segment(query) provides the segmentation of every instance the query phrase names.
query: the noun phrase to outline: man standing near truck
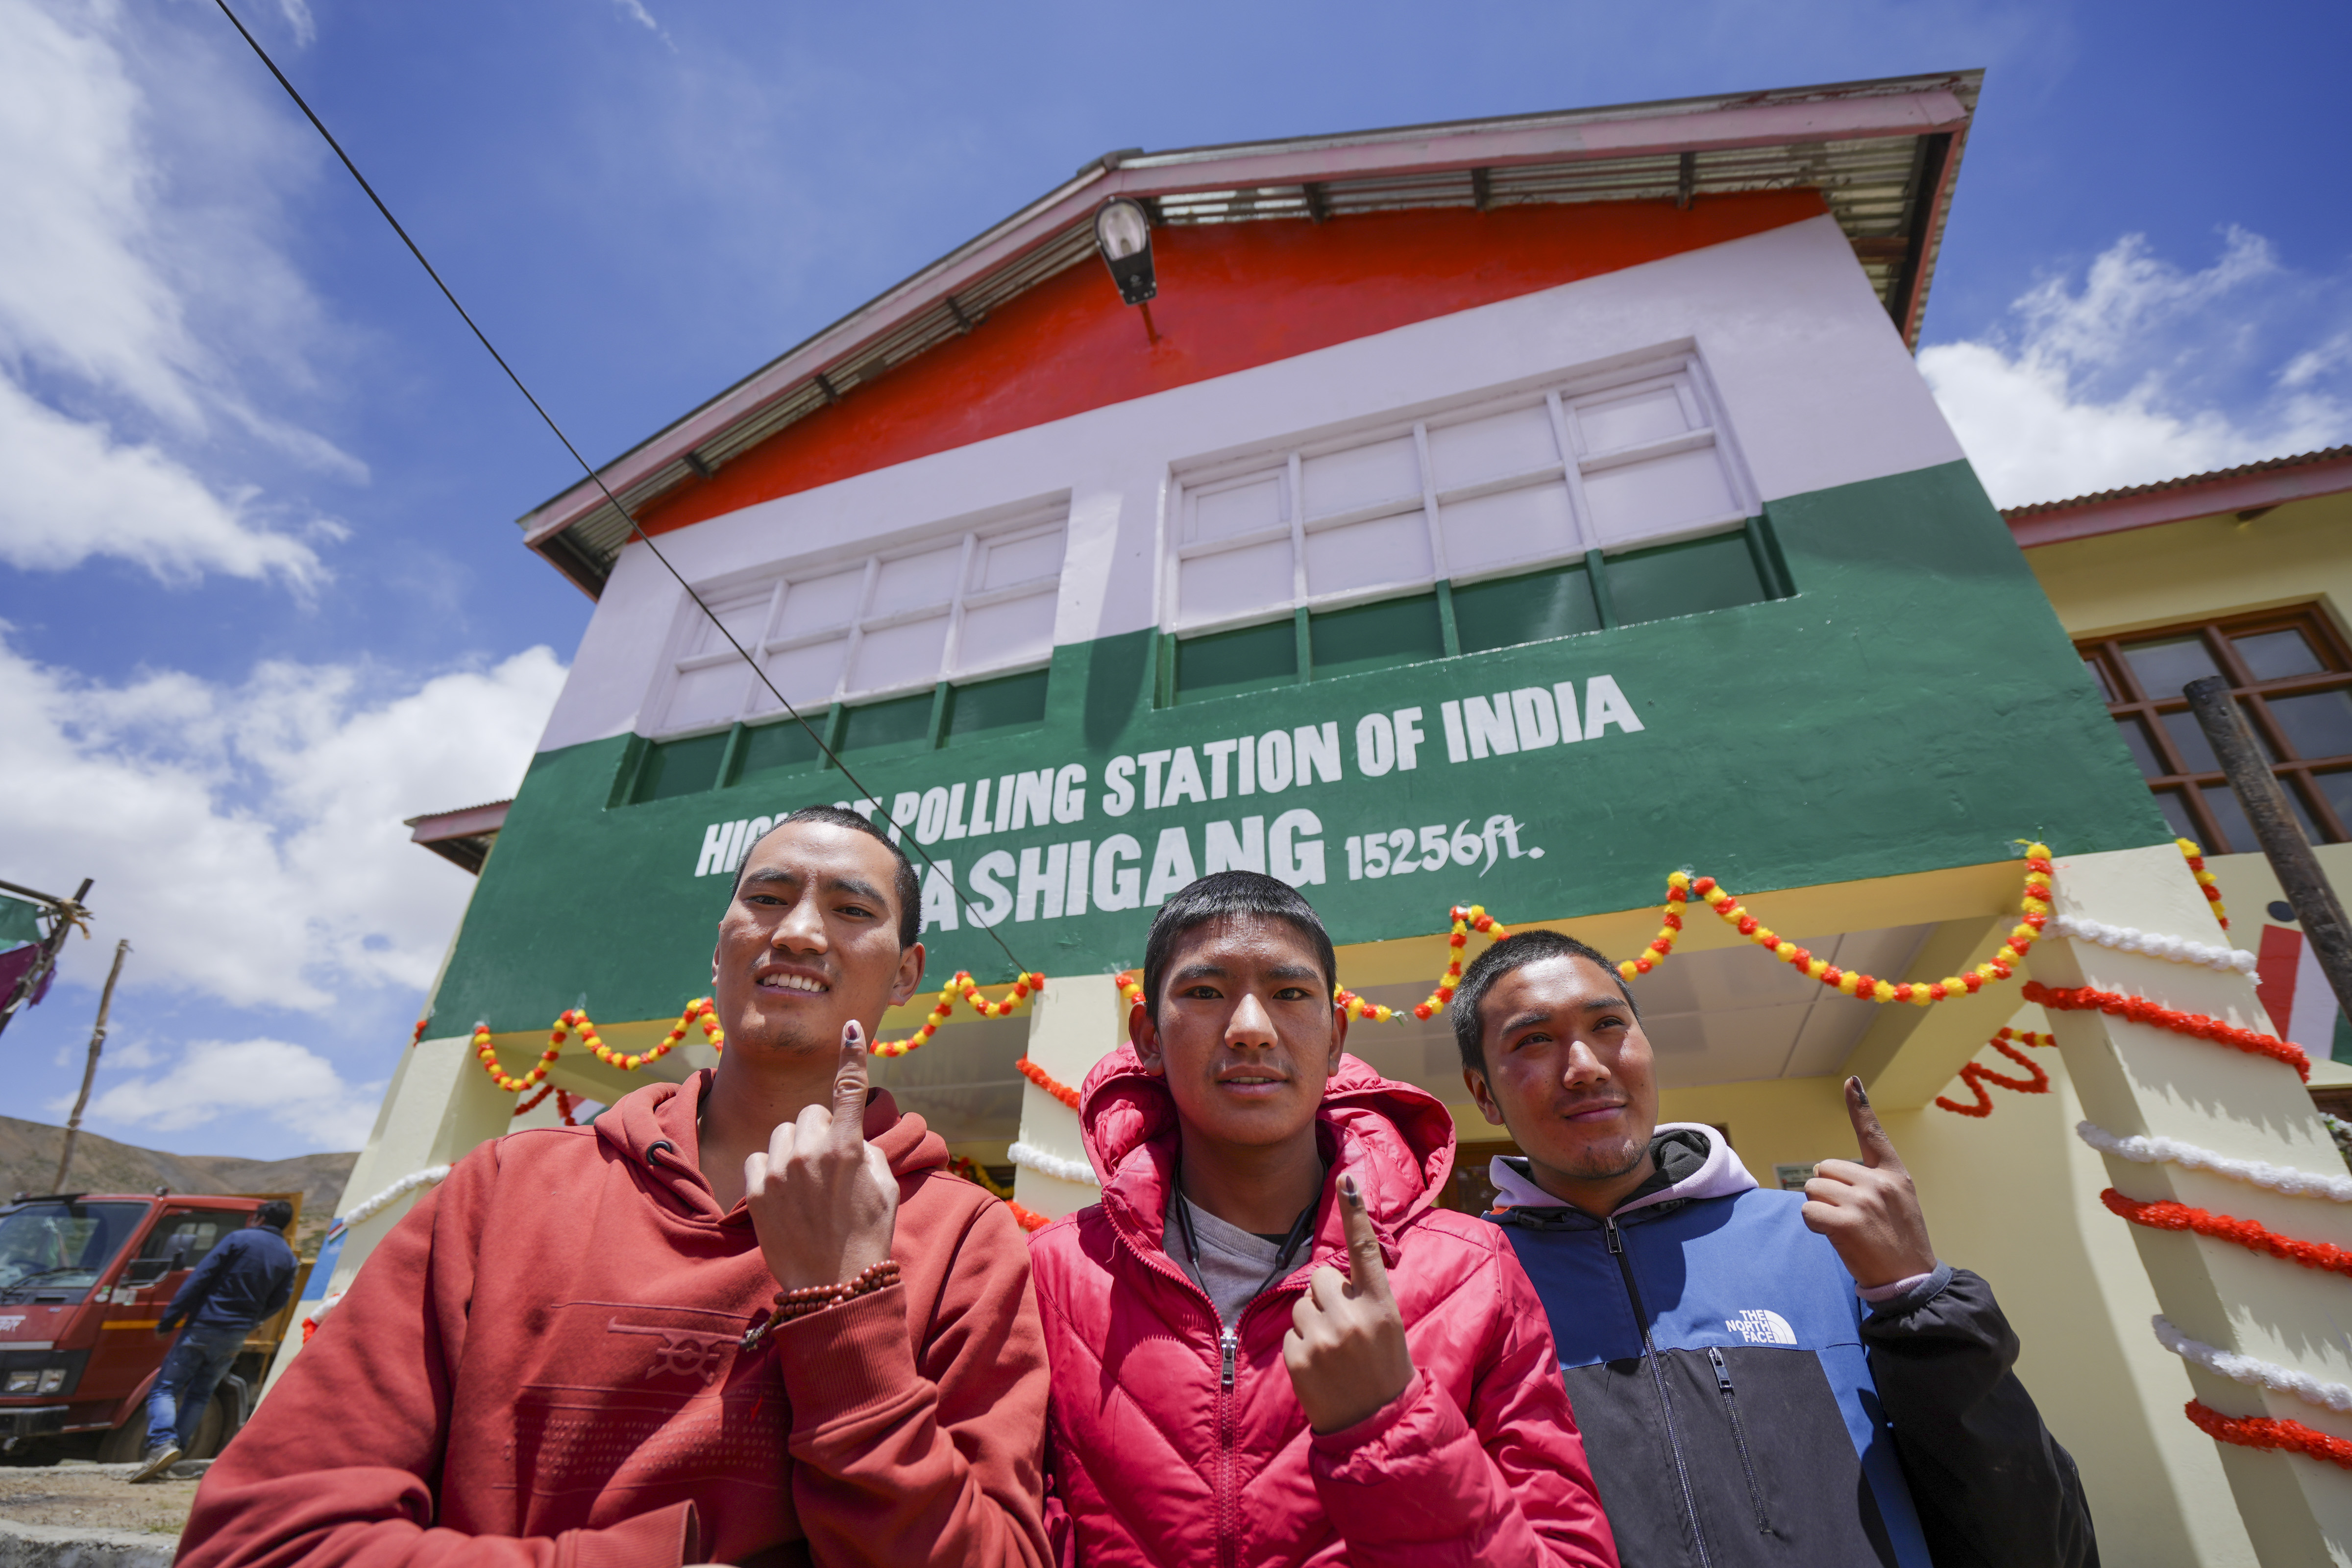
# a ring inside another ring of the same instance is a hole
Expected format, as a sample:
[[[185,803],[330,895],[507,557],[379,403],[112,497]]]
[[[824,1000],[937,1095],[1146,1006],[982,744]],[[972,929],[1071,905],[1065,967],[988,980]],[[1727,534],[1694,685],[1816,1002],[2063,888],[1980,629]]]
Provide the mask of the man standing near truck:
[[[169,1335],[184,1321],[187,1330],[168,1353],[150,1394],[146,1453],[132,1482],[145,1482],[162,1475],[186,1452],[210,1401],[254,1326],[283,1308],[290,1294],[297,1265],[294,1254],[283,1233],[294,1216],[291,1204],[274,1198],[260,1205],[251,1225],[226,1237],[207,1253],[176,1294],[156,1326],[158,1335]]]

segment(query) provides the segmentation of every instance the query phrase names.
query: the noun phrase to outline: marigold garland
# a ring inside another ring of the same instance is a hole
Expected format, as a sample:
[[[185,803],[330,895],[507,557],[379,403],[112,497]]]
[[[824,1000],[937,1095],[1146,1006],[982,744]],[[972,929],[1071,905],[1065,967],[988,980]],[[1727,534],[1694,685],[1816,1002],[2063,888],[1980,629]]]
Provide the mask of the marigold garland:
[[[1683,923],[1678,907],[1696,893],[1726,922],[1776,957],[1844,994],[1881,1003],[1907,1003],[1922,1006],[1979,992],[1986,983],[2009,980],[2051,917],[2051,850],[2041,843],[2026,846],[2026,873],[2020,921],[1992,958],[1966,975],[1951,976],[1932,984],[1893,983],[1862,973],[1842,970],[1784,939],[1759,922],[1711,877],[1692,878],[1679,871],[1669,877],[1666,910],[1661,930],[1640,958],[1619,963],[1620,973],[1628,981],[1651,971],[1671,952]]]
[[[1046,977],[1034,972],[1018,975],[1008,996],[1001,1002],[988,1002],[969,972],[958,971],[940,992],[938,1001],[924,1023],[909,1038],[897,1041],[876,1041],[868,1047],[871,1055],[892,1058],[907,1054],[928,1043],[941,1024],[951,1015],[954,1002],[960,997],[984,1019],[1009,1016],[1022,1001],[1034,992],[1042,992]]]
[[[1983,1064],[1972,1061],[1962,1067],[1958,1076],[1975,1096],[1975,1104],[1967,1106],[1939,1095],[1934,1102],[1938,1107],[1961,1115],[1980,1118],[1990,1116],[1994,1105],[1985,1087],[1988,1083],[2024,1094],[2049,1093],[2050,1080],[2046,1071],[2010,1043],[2042,1048],[2053,1047],[2057,1043],[2053,1036],[2004,1027],[1986,1042],[1997,1051],[2026,1068],[2031,1077],[2025,1080],[2010,1078]]]
[[[950,1159],[950,1167],[954,1173],[975,1184],[1001,1200],[1009,1200],[1012,1195],[1011,1189],[998,1185],[983,1167],[969,1157],[959,1155]]]
[[[723,1050],[724,1039],[711,998],[704,997],[690,1003],[664,1040],[650,1052],[625,1054],[614,1051],[603,1043],[593,1024],[581,1009],[567,1009],[551,1030],[550,1043],[530,1071],[519,1077],[508,1074],[498,1059],[488,1023],[476,1024],[471,1044],[485,1069],[503,1091],[520,1095],[543,1081],[569,1036],[576,1030],[582,1042],[600,1059],[623,1071],[634,1071],[665,1056],[680,1043],[698,1021],[711,1046]]]
[[[429,1015],[419,1018],[415,1025],[410,1044],[413,1049],[420,1044],[429,1025]]]
[[[2256,1222],[2240,1219],[2175,1202],[2134,1200],[2109,1187],[2100,1194],[2101,1202],[2114,1214],[2135,1225],[2172,1232],[2187,1232],[2226,1242],[2312,1268],[2352,1276],[2352,1251],[2330,1244],[2300,1240],[2277,1235]]]
[[[2022,989],[2023,999],[2059,1011],[2098,1011],[2218,1044],[2249,1054],[2266,1057],[2294,1068],[2305,1081],[2310,1078],[2310,1060],[2301,1047],[2206,1016],[2167,1008],[2147,1000],[2088,987],[2053,988],[2031,981]]]
[[[2206,868],[2200,845],[2183,837],[2175,841],[2222,929],[2228,931],[2230,924],[2216,878]]]
[[[2250,1448],[2294,1452],[2352,1470],[2352,1442],[2323,1433],[2300,1422],[2271,1417],[2236,1417],[2225,1415],[2194,1398],[2183,1407],[2189,1420],[2214,1440]]]
[[[1029,1209],[1016,1201],[1008,1198],[1004,1200],[1014,1219],[1024,1231],[1035,1232],[1052,1222],[1050,1217]]]
[[[1053,1098],[1074,1110],[1078,1110],[1079,1097],[1077,1090],[1059,1081],[1025,1056],[1015,1063],[1016,1069],[1025,1078]]]

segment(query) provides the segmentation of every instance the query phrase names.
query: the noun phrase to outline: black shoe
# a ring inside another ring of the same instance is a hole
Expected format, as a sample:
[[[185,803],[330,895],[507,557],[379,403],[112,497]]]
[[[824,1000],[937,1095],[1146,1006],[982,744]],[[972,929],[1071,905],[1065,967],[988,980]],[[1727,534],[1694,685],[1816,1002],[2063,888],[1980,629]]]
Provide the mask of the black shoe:
[[[146,1482],[160,1479],[183,1458],[183,1450],[176,1445],[167,1444],[149,1450],[138,1470],[128,1479],[133,1484]]]

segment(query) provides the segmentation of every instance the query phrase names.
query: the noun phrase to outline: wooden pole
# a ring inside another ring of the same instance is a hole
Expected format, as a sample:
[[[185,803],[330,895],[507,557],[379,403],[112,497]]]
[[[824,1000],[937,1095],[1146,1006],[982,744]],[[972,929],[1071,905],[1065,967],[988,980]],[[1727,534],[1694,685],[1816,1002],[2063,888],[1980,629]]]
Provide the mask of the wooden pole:
[[[79,1095],[66,1128],[63,1149],[52,1191],[63,1193],[84,1110],[89,1098],[107,1029],[111,998],[131,943],[123,938],[119,943],[104,988],[89,1047],[85,1072]]]
[[[2305,837],[2278,781],[2258,750],[2223,677],[2215,676],[2191,681],[2183,690],[2217,757],[2346,1016],[2352,1016],[2352,925]]]

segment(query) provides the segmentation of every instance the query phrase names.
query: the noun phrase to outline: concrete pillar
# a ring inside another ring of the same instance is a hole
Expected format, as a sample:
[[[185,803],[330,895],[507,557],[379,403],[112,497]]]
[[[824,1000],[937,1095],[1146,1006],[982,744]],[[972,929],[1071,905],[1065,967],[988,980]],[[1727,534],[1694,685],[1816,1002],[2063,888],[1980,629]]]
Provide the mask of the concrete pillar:
[[[337,1208],[338,1215],[414,1172],[456,1161],[479,1144],[509,1130],[517,1100],[497,1087],[483,1071],[467,1034],[425,1040],[403,1053],[368,1141],[353,1168]],[[344,1290],[374,1247],[421,1195],[422,1188],[394,1202],[348,1230],[324,1294]],[[299,1350],[301,1342],[299,1322],[289,1333],[270,1368],[270,1384]],[[504,1058],[514,1063],[520,1055],[510,1047]]]
[[[2345,1167],[2293,1069],[2264,1058],[2099,1013],[2052,1011],[2051,1023],[2085,1118],[2116,1136],[2161,1135],[2234,1157],[2339,1175]],[[2352,1350],[2343,1328],[2352,1304],[2345,1279],[2212,1239],[2127,1226],[2161,1310],[2180,1331],[2200,1341],[2337,1383],[2352,1382]],[[2265,1565],[2352,1563],[2352,1472],[2313,1459],[2222,1445],[2220,1457],[2252,1546]],[[2227,941],[2173,846],[2057,858],[2054,879],[2057,912],[2215,944]],[[2048,986],[2095,986],[2265,1033],[2272,1028],[2249,977],[2046,935],[2030,957],[2034,977]],[[2107,1157],[2108,1183],[2133,1199],[2174,1201],[2256,1222],[2283,1236],[2352,1247],[2352,1205],[2291,1196],[2173,1164],[2143,1164]],[[2197,1397],[2225,1415],[2273,1415],[2352,1440],[2352,1417],[2189,1367]]]
[[[1126,1010],[1113,975],[1089,974],[1051,979],[1033,1003],[1027,1057],[1055,1079],[1076,1089],[1097,1063],[1126,1039]],[[1019,1143],[1040,1153],[1085,1165],[1087,1162],[1076,1113],[1031,1082],[1024,1085]],[[1097,1202],[1100,1192],[1094,1184],[1061,1180],[1021,1164],[1015,1173],[1014,1199],[1027,1209],[1055,1218]]]

